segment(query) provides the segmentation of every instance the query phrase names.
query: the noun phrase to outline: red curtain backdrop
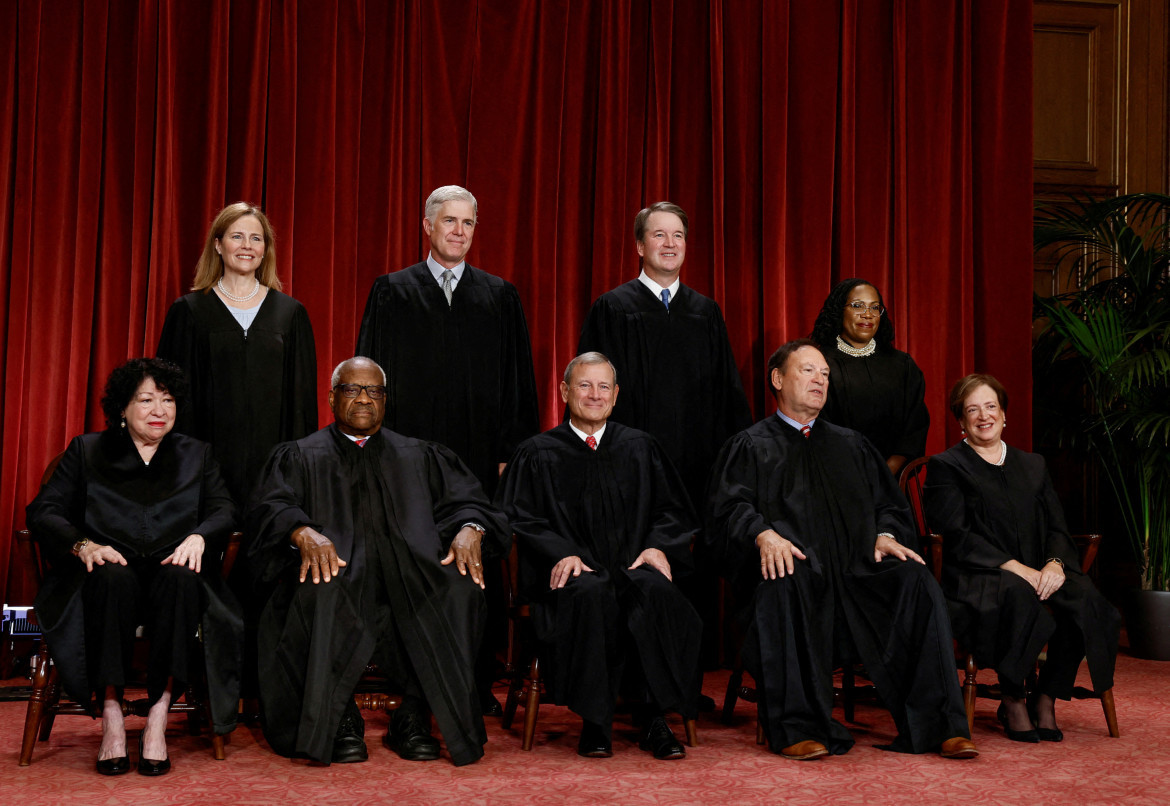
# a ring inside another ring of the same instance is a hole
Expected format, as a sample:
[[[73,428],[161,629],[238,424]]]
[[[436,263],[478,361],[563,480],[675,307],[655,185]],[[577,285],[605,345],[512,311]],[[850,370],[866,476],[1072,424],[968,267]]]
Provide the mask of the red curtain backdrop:
[[[45,463],[75,434],[102,427],[98,397],[109,370],[128,357],[153,353],[166,309],[189,286],[209,221],[223,204],[243,198],[261,204],[276,226],[278,265],[286,290],[306,304],[316,333],[322,402],[330,367],[351,355],[367,291],[377,275],[409,265],[425,254],[420,211],[428,191],[441,184],[463,184],[479,197],[481,219],[470,261],[513,282],[520,290],[531,330],[544,426],[559,418],[556,376],[574,351],[581,322],[595,296],[638,273],[631,218],[644,204],[663,198],[682,204],[692,219],[684,282],[719,301],[756,416],[771,412],[761,365],[781,341],[807,334],[828,289],[845,276],[866,276],[882,289],[897,327],[897,345],[913,354],[927,376],[932,453],[958,438],[944,401],[953,380],[975,369],[996,373],[1012,392],[1011,440],[1022,448],[1030,444],[1031,0],[420,0],[396,2],[349,0],[16,0],[0,4],[0,367],[3,376],[0,523],[20,527]],[[10,538],[0,532],[0,575],[8,602],[31,595],[20,568],[9,573]]]

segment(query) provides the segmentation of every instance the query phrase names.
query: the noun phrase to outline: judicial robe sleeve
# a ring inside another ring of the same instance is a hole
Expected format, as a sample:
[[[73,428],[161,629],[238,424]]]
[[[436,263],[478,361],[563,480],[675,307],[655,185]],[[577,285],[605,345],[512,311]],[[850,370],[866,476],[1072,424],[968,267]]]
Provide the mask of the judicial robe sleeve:
[[[428,466],[427,478],[432,499],[434,519],[440,538],[443,555],[449,550],[452,542],[465,523],[477,523],[486,529],[480,549],[484,557],[498,559],[507,555],[511,547],[512,531],[502,513],[488,502],[481,487],[470,470],[452,450],[437,443],[427,443],[425,456]]]
[[[505,287],[502,297],[502,331],[500,407],[501,426],[495,451],[495,462],[506,463],[521,442],[539,431],[539,411],[529,331],[519,295],[515,287],[509,283]]]
[[[734,436],[725,443],[714,465],[709,485],[703,556],[708,557],[717,564],[722,574],[731,579],[759,580],[759,551],[755,541],[759,534],[771,528],[800,547],[799,531],[795,526],[781,519],[767,519],[759,505],[766,492],[769,467],[782,460],[779,453],[766,439],[760,439],[745,431]]]
[[[296,442],[279,444],[271,454],[256,486],[253,498],[245,517],[246,531],[245,553],[249,567],[260,583],[270,584],[279,579],[289,568],[299,565],[301,553],[289,542],[292,531],[302,526],[308,526],[318,531],[324,530],[322,521],[311,518],[302,507],[307,489],[307,475],[310,471]]]
[[[960,566],[987,569],[996,568],[1014,558],[988,538],[990,527],[986,520],[986,509],[980,497],[969,497],[964,489],[970,482],[964,482],[961,471],[940,456],[930,458],[927,468],[927,480],[924,491],[925,516],[930,529],[943,535],[946,555]]]
[[[903,387],[902,409],[905,413],[901,431],[894,444],[894,454],[905,456],[911,459],[924,455],[929,428],[929,412],[925,403],[925,381],[923,373],[911,357],[906,355],[906,381]]]

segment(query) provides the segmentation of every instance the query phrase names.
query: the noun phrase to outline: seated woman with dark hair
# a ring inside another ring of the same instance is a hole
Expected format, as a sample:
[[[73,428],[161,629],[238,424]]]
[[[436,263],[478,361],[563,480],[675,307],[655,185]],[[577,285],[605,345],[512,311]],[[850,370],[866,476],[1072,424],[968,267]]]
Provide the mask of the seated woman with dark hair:
[[[150,645],[146,684],[150,708],[139,742],[138,773],[159,776],[171,769],[164,738],[171,697],[187,681],[202,676],[194,646],[199,628],[203,634],[214,730],[221,734],[234,729],[238,702],[238,676],[242,623],[235,600],[220,580],[218,558],[234,524],[235,510],[208,444],[171,432],[177,408],[188,388],[181,369],[161,359],[132,359],[110,373],[102,401],[107,430],[73,438],[56,470],[27,509],[27,522],[51,567],[34,604],[66,692],[77,702],[94,704],[94,693],[102,699],[102,738],[96,770],[109,776],[130,771],[120,691],[126,685],[137,627],[144,624]]]
[[[828,295],[816,320],[810,338],[818,344],[830,368],[829,395],[820,416],[828,421],[860,432],[872,442],[884,459],[892,474],[898,475],[905,463],[924,454],[930,417],[924,401],[925,384],[922,372],[909,355],[893,347],[894,327],[880,293],[873,284],[858,277],[841,281]]]
[[[971,374],[957,382],[950,393],[950,408],[966,435],[962,441],[930,459],[924,493],[927,523],[943,536],[943,588],[948,597],[963,604],[969,624],[954,631],[967,642],[979,664],[996,669],[1002,694],[998,716],[1010,739],[1026,742],[1059,741],[1064,737],[1055,720],[1055,699],[1070,699],[1081,660],[1087,657],[1093,688],[1098,694],[1112,688],[1120,625],[1119,615],[1081,570],[1077,551],[1066,529],[1064,515],[1042,457],[1009,447],[1003,440],[1008,400],[1003,386],[991,375]],[[1034,690],[1026,693],[1025,684],[1045,643],[1049,647]]]

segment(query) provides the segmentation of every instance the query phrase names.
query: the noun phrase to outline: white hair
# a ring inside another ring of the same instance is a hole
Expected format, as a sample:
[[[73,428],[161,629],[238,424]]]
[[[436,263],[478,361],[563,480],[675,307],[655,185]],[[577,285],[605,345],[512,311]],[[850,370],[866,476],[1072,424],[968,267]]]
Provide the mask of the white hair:
[[[609,365],[613,374],[614,384],[617,384],[617,376],[616,369],[612,363],[604,354],[595,351],[591,351],[579,355],[572,359],[567,366],[563,376],[563,380],[565,384],[569,384],[571,380],[574,368],[579,365],[592,365],[604,363]]]
[[[478,213],[477,202],[474,196],[463,187],[455,185],[447,185],[435,189],[427,198],[424,209],[425,218],[434,223],[439,210],[445,202],[456,201],[462,201],[470,203],[473,209],[473,215],[477,218]]]
[[[331,388],[336,387],[340,382],[341,374],[344,368],[357,362],[367,362],[378,370],[382,377],[382,385],[385,386],[387,382],[387,377],[383,368],[371,359],[364,356],[355,356],[339,363],[332,372],[330,384]]]

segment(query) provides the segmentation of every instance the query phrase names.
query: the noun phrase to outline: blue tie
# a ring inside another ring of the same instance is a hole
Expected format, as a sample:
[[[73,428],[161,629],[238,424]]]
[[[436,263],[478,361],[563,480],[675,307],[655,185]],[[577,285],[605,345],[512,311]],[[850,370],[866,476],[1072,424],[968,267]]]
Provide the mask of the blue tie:
[[[670,297],[670,293],[669,289],[663,289],[661,292],[661,299],[667,310],[669,313]]]

